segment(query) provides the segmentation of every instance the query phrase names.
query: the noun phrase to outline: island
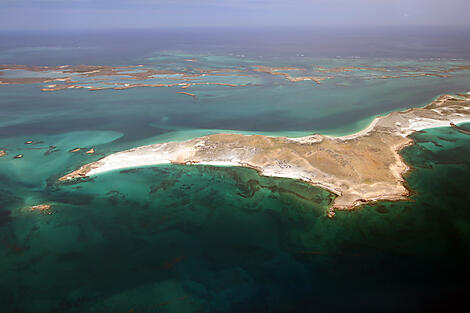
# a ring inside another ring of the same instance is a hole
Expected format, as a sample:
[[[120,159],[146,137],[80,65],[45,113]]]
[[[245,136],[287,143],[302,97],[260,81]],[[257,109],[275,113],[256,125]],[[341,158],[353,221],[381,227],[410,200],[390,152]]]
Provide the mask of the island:
[[[266,73],[271,75],[280,76],[291,82],[310,81],[320,84],[324,80],[335,78],[332,76],[323,77],[315,76],[293,76],[288,73],[288,71],[305,71],[305,69],[298,68],[294,67],[276,67],[258,66],[254,66],[254,71],[257,72]]]
[[[99,65],[72,65],[50,66],[33,66],[13,64],[0,64],[0,85],[25,84],[35,84],[46,83],[40,90],[45,91],[58,91],[70,89],[83,89],[91,91],[110,90],[122,90],[141,87],[175,87],[185,89],[192,86],[207,85],[238,87],[246,87],[252,84],[233,84],[224,80],[234,76],[248,76],[247,69],[239,68],[224,68],[212,69],[190,68],[180,71],[157,69],[142,65],[120,66],[116,67]],[[19,72],[18,76],[11,77],[4,74],[13,71]],[[200,79],[212,77],[221,81],[204,81]]]
[[[87,164],[59,179],[65,181],[96,175],[107,171],[169,163],[178,164],[196,164],[238,166],[248,167],[257,170],[261,175],[299,179],[315,186],[325,189],[337,195],[327,213],[331,218],[336,210],[351,210],[365,203],[381,200],[395,201],[408,199],[410,192],[406,186],[403,175],[410,169],[399,153],[405,147],[414,143],[409,134],[428,128],[449,126],[464,122],[470,122],[470,94],[459,95],[444,95],[422,108],[411,108],[404,111],[391,113],[385,116],[376,117],[366,129],[351,135],[340,137],[334,137],[317,134],[301,138],[273,137],[260,135],[216,134],[181,142],[170,142],[143,146],[109,155],[95,162]]]
[[[272,77],[292,83],[306,83],[311,82],[318,85],[328,80],[353,78],[362,80],[385,79],[399,79],[404,78],[419,79],[429,77],[448,78],[462,71],[470,71],[470,65],[462,64],[450,64],[446,66],[398,66],[378,67],[370,66],[365,64],[334,67],[327,67],[313,64],[276,66],[265,64],[255,64],[235,66],[226,68],[216,67],[195,67],[191,65],[180,67],[176,69],[168,69],[164,64],[148,65],[143,64],[123,66],[86,65],[34,66],[15,64],[0,64],[0,86],[23,84],[45,84],[40,87],[41,91],[50,92],[79,89],[91,91],[114,90],[126,90],[132,88],[168,88],[193,89],[197,86],[211,86],[244,87],[255,86],[263,79]],[[178,92],[192,97],[193,93]],[[233,79],[241,77],[246,79],[238,81]]]

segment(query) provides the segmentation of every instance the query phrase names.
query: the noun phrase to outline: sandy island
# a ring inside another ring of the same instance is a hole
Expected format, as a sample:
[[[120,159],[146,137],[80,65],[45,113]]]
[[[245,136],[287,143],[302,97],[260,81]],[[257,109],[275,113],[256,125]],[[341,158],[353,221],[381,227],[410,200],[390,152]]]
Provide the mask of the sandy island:
[[[414,142],[408,135],[423,129],[448,126],[470,121],[470,95],[444,95],[422,108],[414,108],[378,117],[365,129],[355,134],[341,137],[333,137],[317,134],[301,138],[273,137],[258,135],[214,134],[182,142],[171,142],[144,146],[112,154],[97,161],[83,166],[77,170],[60,178],[63,181],[95,175],[112,170],[169,163],[241,166],[256,169],[261,175],[299,179],[329,191],[337,195],[327,215],[332,217],[335,210],[349,210],[368,202],[382,200],[405,200],[411,194],[406,187],[403,175],[410,169],[398,152]]]
[[[159,69],[144,65],[117,66],[87,65],[35,66],[8,64],[0,64],[0,85],[23,84],[44,84],[40,90],[48,92],[72,89],[82,89],[90,91],[113,90],[123,90],[132,88],[151,87],[179,87],[183,89],[198,85],[209,85],[239,87],[249,86],[251,84],[232,84],[224,81],[230,77],[236,76],[257,77],[256,73],[263,73],[282,78],[293,83],[309,81],[320,85],[323,81],[340,77],[355,77],[353,73],[362,72],[369,73],[365,76],[360,75],[363,80],[410,78],[418,79],[430,76],[441,78],[447,78],[458,72],[470,70],[470,65],[461,65],[444,68],[423,66],[419,68],[404,66],[393,66],[388,68],[380,67],[371,67],[366,65],[352,66],[327,67],[316,65],[304,67],[253,65],[249,67],[209,68],[202,68],[189,66],[185,69],[170,70],[166,69]],[[33,77],[8,77],[5,73],[10,70],[22,70],[27,72],[36,73]],[[215,82],[205,82],[200,79],[211,77],[218,80]],[[305,75],[308,71],[312,74]],[[191,58],[184,61],[192,61]]]
[[[198,99],[197,95],[193,94],[194,93],[184,92],[176,92],[176,93],[185,95],[193,97],[194,100],[197,100]]]
[[[69,89],[83,89],[91,91],[108,90],[122,90],[141,87],[177,87],[186,88],[197,85],[211,85],[237,87],[244,87],[250,84],[234,84],[221,82],[201,82],[200,79],[206,76],[213,76],[223,80],[227,77],[234,76],[248,76],[245,69],[236,68],[203,69],[199,68],[195,69],[197,73],[182,71],[161,70],[139,65],[115,67],[109,66],[83,65],[41,66],[13,65],[0,64],[0,85],[23,84],[32,84],[47,83],[40,89],[43,91],[59,91]],[[52,79],[45,74],[44,77],[28,77],[10,78],[3,76],[5,70],[22,70],[35,73],[53,73],[58,76]],[[168,81],[168,83],[152,83],[152,79],[156,79]],[[124,82],[129,80],[136,81],[136,83]],[[101,85],[95,85],[98,81]]]
[[[253,70],[256,72],[266,73],[271,75],[280,76],[284,77],[287,80],[291,82],[310,81],[320,84],[324,80],[335,78],[332,76],[325,77],[309,76],[294,76],[290,75],[287,71],[305,71],[305,69],[293,67],[271,67],[258,65],[253,67]]]

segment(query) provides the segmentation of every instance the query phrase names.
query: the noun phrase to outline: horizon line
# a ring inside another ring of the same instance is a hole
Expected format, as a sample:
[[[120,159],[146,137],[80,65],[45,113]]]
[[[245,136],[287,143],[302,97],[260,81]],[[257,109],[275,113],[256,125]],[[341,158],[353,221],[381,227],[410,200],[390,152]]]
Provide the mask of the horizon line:
[[[89,28],[85,27],[81,28],[46,28],[38,29],[22,28],[0,29],[0,33],[8,32],[21,31],[39,32],[48,31],[56,31],[60,32],[75,31],[137,31],[142,30],[147,31],[170,30],[250,30],[257,29],[261,30],[272,29],[307,29],[311,30],[322,29],[346,29],[350,30],[361,29],[392,29],[415,28],[466,28],[470,29],[470,24],[402,24],[400,25],[291,25],[276,25],[238,26],[165,26],[143,27],[113,28],[115,27],[101,27]]]

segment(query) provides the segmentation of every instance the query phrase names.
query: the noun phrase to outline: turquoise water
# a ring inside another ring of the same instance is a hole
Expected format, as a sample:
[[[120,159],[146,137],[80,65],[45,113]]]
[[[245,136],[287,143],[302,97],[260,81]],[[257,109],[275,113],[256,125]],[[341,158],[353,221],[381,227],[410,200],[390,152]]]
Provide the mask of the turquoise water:
[[[175,132],[188,132],[186,137],[190,138],[195,130],[216,131],[243,131],[267,134],[301,136],[316,132],[334,135],[342,135],[363,129],[375,116],[402,109],[424,105],[440,94],[467,91],[470,78],[470,70],[454,72],[450,77],[405,77],[386,79],[363,77],[363,70],[333,74],[335,78],[327,80],[318,85],[309,81],[292,83],[284,79],[267,74],[248,72],[249,77],[240,76],[206,77],[201,82],[224,82],[250,85],[235,87],[204,85],[196,85],[184,90],[196,94],[198,100],[176,93],[182,89],[176,87],[138,88],[123,90],[106,90],[91,92],[84,90],[65,90],[53,92],[41,92],[42,84],[2,86],[0,97],[2,104],[2,113],[0,117],[1,136],[24,134],[29,135],[48,133],[60,133],[79,130],[111,130],[123,133],[126,140],[137,140]],[[349,64],[356,66],[366,63],[371,67],[388,65],[398,73],[384,73],[389,75],[405,75],[410,72],[400,73],[400,67],[411,67],[411,60],[399,61],[391,59],[385,62],[349,59],[334,59],[328,62],[323,59],[310,58],[299,63],[292,59],[281,60],[265,58],[261,61],[253,59],[254,64],[268,64],[272,66],[293,65],[313,70],[313,63],[331,67]],[[467,63],[463,62],[434,60],[416,62],[423,71],[430,66],[434,70],[442,68],[450,68]],[[200,61],[199,65],[209,69],[218,66],[237,66],[243,68],[248,65],[246,58],[240,58],[233,64],[233,58],[224,59],[219,57],[219,65]],[[112,80],[105,84],[94,82],[97,87],[114,86]],[[148,57],[149,65],[155,67],[158,61]],[[174,81],[159,79],[159,83],[170,83]],[[132,83],[136,81],[125,80],[120,83]],[[307,71],[304,75],[317,75]],[[366,71],[370,77],[374,71]],[[179,66],[170,63],[173,69]]]
[[[414,136],[418,144],[406,149],[402,155],[415,167],[406,180],[415,193],[411,201],[377,203],[353,212],[338,212],[334,221],[325,217],[325,211],[334,197],[328,192],[294,180],[260,177],[254,170],[239,168],[170,165],[108,173],[82,183],[62,185],[46,175],[47,169],[35,175],[18,176],[5,172],[0,182],[1,215],[0,221],[2,294],[2,310],[24,312],[129,312],[132,308],[136,312],[302,312],[313,306],[320,311],[350,311],[427,310],[446,303],[446,299],[461,296],[466,284],[470,242],[470,216],[468,211],[469,137],[448,128],[428,130]],[[44,202],[54,204],[50,214],[27,210],[26,206]],[[100,141],[111,140],[115,134],[109,134]],[[35,169],[23,169],[24,174]]]
[[[83,182],[59,184],[56,179],[73,169],[117,151],[151,143],[190,139],[212,133],[226,132],[300,137],[316,132],[342,136],[365,128],[376,115],[427,104],[440,94],[469,91],[470,70],[456,71],[446,78],[430,76],[381,79],[377,76],[431,73],[467,64],[460,50],[438,45],[439,49],[421,48],[429,38],[400,45],[400,53],[389,56],[391,42],[366,45],[357,38],[352,46],[322,55],[326,48],[316,43],[308,52],[303,44],[276,46],[273,54],[236,45],[224,46],[188,43],[159,50],[138,45],[100,46],[97,39],[114,40],[119,37],[93,37],[78,49],[67,47],[76,37],[46,39],[33,47],[9,47],[6,40],[0,40],[0,62],[39,65],[68,64],[144,64],[150,68],[191,72],[199,66],[207,69],[242,68],[252,77],[227,76],[225,81],[250,86],[238,87],[199,85],[186,90],[197,95],[197,99],[176,93],[180,88],[140,88],[91,92],[84,90],[41,91],[42,84],[0,86],[0,148],[9,154],[0,159],[0,312],[149,312],[348,312],[447,311],[449,303],[461,302],[468,287],[470,252],[469,174],[470,137],[449,128],[430,129],[413,135],[417,144],[403,150],[403,156],[414,169],[405,179],[414,193],[410,201],[374,203],[352,212],[339,212],[332,221],[324,215],[335,195],[295,180],[260,177],[255,171],[242,168],[165,165],[106,173]],[[292,83],[282,78],[251,71],[254,65],[303,67],[306,71],[294,75],[337,76],[318,85],[308,81]],[[341,73],[321,73],[317,67],[357,66],[384,67],[391,72],[364,69]],[[53,205],[49,212],[31,211],[28,207],[45,203]],[[23,78],[27,73],[18,71],[9,73]],[[97,151],[92,156],[83,153],[92,147]],[[159,76],[154,81],[173,81]],[[200,81],[215,82],[213,76]],[[79,147],[81,152],[68,152]],[[22,153],[23,159],[12,158]]]

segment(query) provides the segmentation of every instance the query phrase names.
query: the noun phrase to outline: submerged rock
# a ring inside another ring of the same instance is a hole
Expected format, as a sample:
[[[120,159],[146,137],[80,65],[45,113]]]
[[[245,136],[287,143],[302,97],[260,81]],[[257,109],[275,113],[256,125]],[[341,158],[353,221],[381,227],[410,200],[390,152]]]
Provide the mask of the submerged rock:
[[[53,145],[51,145],[50,147],[49,145],[49,149],[44,153],[44,155],[48,155],[54,152],[58,152],[60,150],[58,149],[57,148],[57,147]]]

